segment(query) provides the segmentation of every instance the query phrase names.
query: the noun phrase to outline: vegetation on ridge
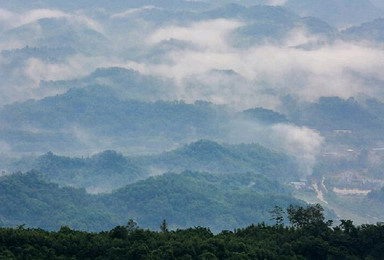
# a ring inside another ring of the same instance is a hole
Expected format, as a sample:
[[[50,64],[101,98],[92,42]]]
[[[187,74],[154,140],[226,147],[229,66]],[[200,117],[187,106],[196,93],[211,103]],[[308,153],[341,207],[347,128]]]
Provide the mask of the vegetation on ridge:
[[[76,231],[64,226],[58,232],[50,232],[39,229],[26,229],[22,225],[15,229],[7,228],[0,228],[0,259],[7,259],[157,259],[161,260],[174,259],[258,259],[283,260],[314,259],[318,260],[339,259],[381,259],[384,251],[384,225],[369,225],[355,226],[350,220],[342,220],[340,225],[331,228],[330,222],[324,220],[323,209],[318,205],[303,207],[290,205],[287,209],[287,213],[292,225],[287,227],[279,222],[272,226],[263,224],[253,225],[232,231],[225,230],[215,236],[208,228],[200,227],[173,230],[169,229],[166,220],[162,221],[159,232],[139,228],[132,219],[124,226],[117,226],[109,231],[97,233],[89,233],[81,231]]]

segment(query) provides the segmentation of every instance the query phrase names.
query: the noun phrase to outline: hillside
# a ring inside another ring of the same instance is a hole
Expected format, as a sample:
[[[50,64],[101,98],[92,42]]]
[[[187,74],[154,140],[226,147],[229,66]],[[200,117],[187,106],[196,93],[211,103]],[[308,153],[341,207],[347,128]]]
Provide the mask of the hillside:
[[[3,205],[0,210],[1,226],[14,226],[25,224],[29,227],[39,227],[52,230],[64,225],[83,230],[101,230],[110,228],[114,225],[126,223],[129,218],[135,219],[141,226],[156,229],[164,217],[171,227],[177,227],[184,228],[190,226],[209,225],[213,230],[230,229],[252,223],[264,221],[268,218],[269,211],[276,205],[287,206],[291,204],[304,204],[290,196],[289,189],[260,175],[254,174],[211,175],[206,173],[186,172],[179,174],[168,174],[151,178],[128,185],[110,194],[90,195],[82,189],[67,188],[46,182],[36,172],[30,172],[26,174],[16,174],[0,178],[0,204]]]
[[[97,149],[122,148],[130,148],[139,154],[144,147],[148,150],[154,149],[155,151],[173,147],[175,143],[197,138],[204,138],[221,135],[219,125],[225,123],[224,110],[220,113],[211,103],[199,102],[192,104],[176,101],[166,101],[146,102],[135,100],[120,100],[110,88],[98,86],[70,90],[64,94],[45,98],[41,100],[31,100],[6,106],[0,110],[0,140],[8,144],[13,152],[38,152],[57,151],[71,153]]]
[[[252,172],[261,174],[281,183],[299,179],[301,173],[294,158],[271,150],[256,144],[229,145],[207,140],[200,140],[170,151],[153,155],[133,156],[125,156],[115,151],[107,150],[88,157],[76,157],[60,156],[50,152],[37,157],[26,157],[21,159],[5,158],[0,163],[2,170],[9,173],[34,169],[40,172],[46,180],[64,186],[83,188],[92,193],[109,192],[153,175],[162,174],[168,172],[182,172],[188,170],[205,172],[215,174],[228,174]]]
[[[273,151],[256,144],[222,145],[212,141],[206,140],[200,140],[175,150],[152,156],[144,156],[137,159],[139,163],[149,166],[151,169],[161,171],[173,171],[177,172],[185,170],[203,171],[215,173],[257,172],[281,182],[297,179],[300,174],[294,159],[284,154]]]
[[[265,220],[269,210],[276,204],[285,206],[291,203],[301,203],[291,198],[285,189],[276,182],[271,181],[262,176],[251,174],[236,174],[220,176],[190,172],[185,172],[179,175],[169,174],[148,179],[123,188],[105,197],[107,204],[111,206],[113,212],[118,212],[119,216],[130,216],[142,225],[155,229],[162,219],[167,219],[170,227],[177,228],[192,226],[208,226],[215,231],[222,229],[230,229],[249,223]]]
[[[47,81],[41,82],[40,87],[43,89],[51,89],[64,90],[66,91],[72,88],[88,87],[90,86],[101,85],[108,86],[108,91],[112,92],[120,99],[124,100],[131,99],[145,101],[153,101],[167,99],[171,96],[170,90],[176,87],[172,81],[158,77],[143,75],[133,70],[115,67],[109,67],[107,68],[99,68],[87,76],[71,80],[51,81]]]
[[[136,164],[131,160],[113,151],[105,151],[88,158],[74,158],[59,156],[49,153],[39,157],[33,162],[32,167],[37,170],[43,173],[44,178],[51,182],[58,183],[63,186],[68,186],[80,188],[84,188],[89,192],[94,193],[107,192],[138,180],[143,179],[149,175],[141,166]]]
[[[14,174],[10,176],[0,178],[0,218],[1,226],[15,226],[25,224],[32,227],[39,227],[52,230],[56,229],[62,225],[68,225],[76,229],[89,230],[99,230],[109,228],[117,222],[113,222],[110,214],[105,211],[102,204],[97,201],[95,197],[91,197],[82,189],[77,189],[65,187],[60,187],[56,184],[49,183],[43,180],[41,176],[36,172],[30,172],[26,174]]]

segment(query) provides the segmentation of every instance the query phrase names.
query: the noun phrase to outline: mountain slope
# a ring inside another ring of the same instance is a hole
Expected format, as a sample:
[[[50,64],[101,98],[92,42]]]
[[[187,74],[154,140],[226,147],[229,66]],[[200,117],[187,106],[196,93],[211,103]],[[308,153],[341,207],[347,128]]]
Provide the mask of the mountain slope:
[[[215,175],[193,172],[185,172],[181,174],[168,174],[152,178],[130,185],[104,197],[106,204],[110,205],[113,211],[118,212],[119,216],[131,216],[141,224],[155,229],[165,218],[171,227],[204,226],[208,226],[215,231],[234,228],[236,224],[241,226],[250,223],[267,220],[268,212],[275,205],[287,205],[300,202],[290,197],[288,190],[276,182],[270,180],[263,176],[249,173],[245,174]]]
[[[73,158],[54,155],[51,152],[37,158],[33,164],[33,168],[43,173],[44,178],[52,182],[57,183],[63,186],[68,186],[87,189],[88,192],[105,192],[122,187],[127,184],[132,183],[140,179],[143,179],[149,175],[141,166],[136,164],[131,160],[113,151],[105,151],[88,158]]]
[[[185,172],[181,174],[168,174],[147,179],[127,186],[110,194],[98,195],[91,195],[80,189],[62,188],[55,184],[47,183],[35,172],[30,172],[26,174],[16,174],[0,178],[0,226],[14,226],[24,224],[30,227],[38,227],[48,229],[56,229],[63,225],[78,229],[89,230],[97,230],[108,229],[119,224],[123,225],[131,218],[135,219],[141,226],[156,229],[164,218],[171,227],[184,227],[204,225],[209,226],[214,230],[229,229],[248,224],[269,220],[269,212],[276,204],[286,208],[290,203],[303,204],[291,196],[287,188],[260,175],[254,174],[215,175],[193,172]]]
[[[159,101],[155,102],[145,102],[134,100],[120,100],[112,90],[107,87],[94,86],[85,88],[73,89],[64,94],[37,100],[31,100],[6,106],[0,110],[0,128],[1,138],[4,143],[11,141],[10,146],[16,151],[34,151],[42,153],[49,151],[67,152],[87,154],[81,150],[105,150],[111,148],[134,149],[136,153],[144,149],[155,149],[170,148],[177,142],[200,138],[214,137],[220,135],[220,124],[225,123],[224,112],[220,113],[212,104],[201,102],[190,104],[176,101],[172,102]]]
[[[56,184],[49,183],[45,182],[37,172],[30,172],[27,174],[15,174],[0,178],[0,221],[2,226],[12,226],[26,224],[29,226],[39,227],[49,229],[56,229],[62,225],[67,225],[75,228],[87,230],[98,230],[110,227],[114,224],[109,214],[104,210],[102,210],[102,205],[95,198],[90,196],[83,190],[68,188],[61,188]]]
[[[207,140],[201,140],[172,151],[163,153],[159,155],[141,157],[137,159],[140,164],[150,166],[154,170],[169,171],[173,171],[177,172],[185,170],[204,171],[215,173],[256,172],[261,173],[271,178],[281,181],[296,179],[299,174],[299,171],[293,159],[281,153],[278,153],[255,144],[227,145],[221,145],[215,142]]]
[[[143,75],[135,71],[127,69],[115,67],[111,67],[107,68],[99,68],[89,75],[88,76],[72,80],[52,81],[48,81],[42,82],[40,87],[44,89],[63,89],[68,90],[72,88],[86,87],[88,86],[103,85],[108,86],[109,90],[116,94],[121,99],[132,99],[146,101],[153,101],[165,99],[168,99],[169,93],[174,87],[173,83],[164,79],[152,76]]]
[[[108,192],[122,187],[126,185],[146,178],[151,175],[155,175],[170,172],[182,172],[188,170],[205,172],[215,174],[228,174],[252,172],[262,174],[281,183],[299,179],[300,172],[294,159],[284,154],[273,151],[256,144],[229,145],[207,140],[201,140],[177,149],[155,155],[131,156],[125,156],[115,151],[108,150],[89,157],[69,157],[56,155],[50,152],[36,158],[30,157],[22,159],[3,159],[2,168],[7,172],[25,171],[32,169],[40,171],[45,180],[57,183],[62,186],[68,186],[80,188],[84,188],[89,192],[93,193]]]
[[[357,24],[377,18],[382,15],[382,10],[373,5],[369,0],[336,0],[338,1],[330,0],[288,0],[284,6],[297,13],[303,16],[313,16],[323,20],[334,26],[341,27],[353,24]]]

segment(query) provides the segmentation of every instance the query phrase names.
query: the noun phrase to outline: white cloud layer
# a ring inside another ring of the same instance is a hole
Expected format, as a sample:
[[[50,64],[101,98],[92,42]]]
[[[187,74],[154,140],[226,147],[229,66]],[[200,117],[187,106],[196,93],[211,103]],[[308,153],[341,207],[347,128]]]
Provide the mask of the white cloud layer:
[[[186,26],[168,25],[152,31],[147,35],[145,44],[137,40],[139,51],[145,53],[170,40],[187,43],[181,47],[163,48],[155,62],[145,59],[136,61],[122,58],[119,51],[124,48],[124,43],[134,44],[136,40],[128,38],[118,44],[113,40],[114,35],[109,35],[110,41],[123,46],[113,46],[120,54],[109,53],[108,57],[90,57],[80,54],[71,57],[60,63],[50,63],[34,58],[26,60],[23,67],[16,69],[22,76],[30,80],[25,88],[37,87],[41,80],[64,80],[83,76],[99,67],[116,66],[135,69],[144,74],[159,76],[174,79],[178,88],[170,90],[173,98],[189,101],[204,100],[222,104],[230,104],[240,109],[258,106],[269,108],[279,108],[279,97],[287,94],[296,95],[303,99],[313,101],[322,96],[336,96],[347,98],[363,93],[372,96],[380,97],[383,93],[382,85],[369,83],[370,79],[384,80],[384,75],[381,70],[384,65],[384,53],[383,49],[368,45],[339,41],[318,45],[314,48],[298,48],[297,46],[315,46],[319,42],[325,42],[320,38],[310,34],[300,26],[287,33],[287,38],[281,43],[270,43],[266,42],[246,48],[235,48],[232,44],[235,30],[245,24],[234,19],[216,19],[196,22]],[[81,12],[75,12],[70,14],[55,10],[43,9],[33,10],[18,14],[0,8],[0,20],[10,27],[32,22],[45,17],[64,18],[71,22],[84,24],[102,31],[106,26],[88,17]],[[21,48],[27,44],[21,40],[14,39],[10,41],[0,41],[0,48],[5,49],[12,47]],[[157,8],[153,6],[145,6],[138,9],[130,9],[118,14],[111,15],[117,18],[142,10]],[[151,31],[147,26],[145,32]]]
[[[224,51],[228,49],[228,43],[227,39],[230,32],[242,25],[240,22],[234,20],[219,19],[213,20],[204,21],[193,24],[189,27],[185,27],[171,26],[159,29],[154,33],[150,36],[148,40],[150,44],[155,44],[160,42],[174,39],[184,41],[191,43],[196,46],[207,50],[218,51]]]
[[[250,104],[254,96],[249,94],[267,90],[278,95],[294,94],[306,100],[314,100],[322,96],[337,96],[345,98],[362,93],[374,95],[381,91],[379,87],[365,85],[361,75],[365,78],[375,78],[384,81],[384,75],[381,69],[384,65],[384,50],[361,44],[338,41],[328,44],[324,44],[312,49],[298,48],[294,46],[310,43],[316,43],[317,38],[299,29],[294,29],[283,44],[279,45],[266,44],[253,46],[247,49],[233,48],[230,43],[230,32],[242,25],[238,21],[219,19],[192,24],[188,27],[171,26],[160,29],[153,33],[148,39],[148,44],[154,44],[167,40],[174,39],[188,42],[194,46],[193,48],[169,50],[163,58],[168,62],[153,64],[149,63],[127,62],[123,66],[133,68],[145,74],[151,74],[174,78],[180,87],[180,98],[191,96],[196,96],[196,90],[187,85],[186,81],[191,78],[199,78],[202,82],[210,80],[205,78],[212,70],[230,70],[236,73],[236,77],[240,76],[245,79],[238,85],[234,80],[230,96],[233,102],[234,95],[245,104]],[[207,87],[219,94],[222,89],[214,84]],[[243,84],[244,80],[249,84]]]

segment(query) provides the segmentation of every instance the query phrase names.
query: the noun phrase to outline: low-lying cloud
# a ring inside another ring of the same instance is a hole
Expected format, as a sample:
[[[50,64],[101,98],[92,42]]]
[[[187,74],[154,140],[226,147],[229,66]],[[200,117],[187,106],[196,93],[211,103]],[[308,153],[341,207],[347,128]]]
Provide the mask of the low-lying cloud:
[[[315,164],[317,156],[321,154],[321,150],[324,139],[320,134],[313,130],[306,127],[300,127],[288,124],[279,124],[267,125],[260,123],[247,120],[233,120],[230,125],[230,132],[229,141],[236,143],[258,143],[273,150],[287,154],[295,158],[303,175],[310,175]]]
[[[149,63],[127,62],[125,66],[138,70],[145,74],[151,74],[173,78],[178,84],[181,89],[179,93],[185,94],[179,98],[186,96],[196,96],[194,89],[186,84],[186,80],[192,77],[203,79],[210,71],[219,70],[232,70],[250,84],[235,84],[229,97],[233,100],[233,95],[240,95],[237,99],[247,102],[249,95],[242,96],[241,93],[256,93],[267,90],[275,95],[294,94],[306,100],[313,101],[322,96],[337,96],[345,98],[363,93],[370,95],[376,95],[380,88],[365,85],[363,78],[375,78],[380,80],[384,79],[381,69],[384,65],[384,51],[379,48],[362,44],[337,41],[326,44],[322,43],[314,48],[304,48],[305,44],[315,44],[323,40],[298,28],[287,34],[287,40],[281,44],[266,44],[256,45],[246,49],[234,48],[231,44],[231,32],[242,25],[239,21],[220,19],[196,23],[186,27],[171,26],[160,29],[153,33],[148,39],[148,44],[154,44],[171,39],[185,41],[191,44],[194,48],[172,49],[163,56],[167,62],[153,64]],[[205,86],[212,89],[221,90],[216,86]]]
[[[234,33],[247,22],[230,19],[215,19],[195,22],[187,26],[169,25],[156,29],[145,28],[144,32],[149,32],[145,42],[137,41],[139,50],[150,57],[156,56],[155,62],[150,59],[130,59],[129,55],[125,56],[119,51],[92,57],[81,54],[76,55],[58,63],[46,62],[36,58],[28,58],[22,67],[17,69],[23,77],[29,80],[25,88],[38,87],[40,80],[64,80],[84,76],[99,67],[117,66],[136,70],[144,74],[169,78],[175,81],[178,89],[170,89],[170,98],[183,99],[189,102],[204,100],[222,104],[229,104],[239,109],[259,106],[275,109],[279,109],[279,98],[288,94],[297,96],[307,101],[315,101],[322,96],[337,96],[345,99],[362,93],[372,96],[380,97],[382,93],[380,82],[384,80],[381,70],[384,65],[384,49],[363,43],[339,41],[328,41],[322,36],[311,34],[304,28],[299,26],[286,33],[286,39],[278,43],[265,40],[246,48],[238,48],[232,43],[242,41],[241,36]],[[81,23],[101,31],[107,26],[92,19],[80,12],[68,13],[56,10],[43,9],[33,10],[18,14],[0,8],[0,20],[10,27],[32,22],[42,18],[63,18],[75,23]],[[153,6],[144,6],[139,8],[131,9],[109,16],[114,19],[123,18],[133,13],[158,8]],[[159,52],[157,47],[174,41],[185,43],[171,48],[161,47]],[[13,44],[19,48],[24,42],[15,40]],[[3,40],[0,45],[9,48]],[[273,1],[269,4],[278,4],[283,2]],[[108,35],[112,43],[114,35]],[[376,79],[378,83],[373,84],[371,79]],[[129,39],[130,44],[136,42]],[[119,50],[119,45],[113,48]]]
[[[235,20],[219,19],[214,19],[216,20],[211,20],[195,23],[188,27],[171,26],[159,29],[155,32],[148,38],[148,42],[151,44],[161,43],[160,42],[174,39],[187,42],[192,44],[200,49],[216,51],[224,51],[228,50],[228,34],[235,29],[240,27],[243,24]]]
[[[40,86],[42,81],[51,81],[70,80],[87,76],[98,68],[101,67],[109,67],[116,63],[116,61],[102,57],[89,57],[82,54],[77,54],[68,57],[61,62],[48,62],[38,58],[32,57],[20,62],[16,67],[10,65],[12,61],[5,58],[0,55],[0,68],[3,72],[1,75],[6,78],[0,83],[0,90],[2,94],[0,97],[0,106],[14,102],[32,98],[40,99],[41,98],[62,93],[63,89],[41,89]]]

